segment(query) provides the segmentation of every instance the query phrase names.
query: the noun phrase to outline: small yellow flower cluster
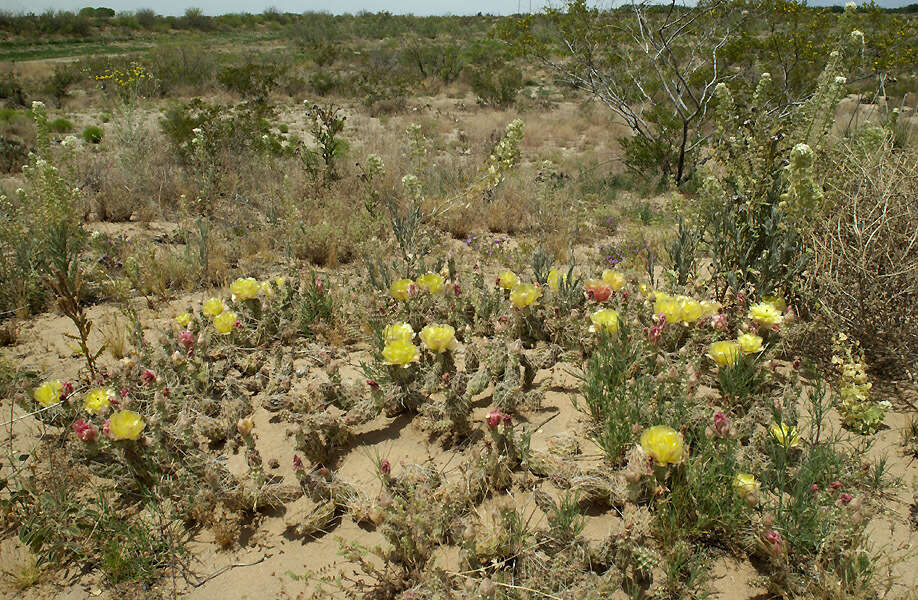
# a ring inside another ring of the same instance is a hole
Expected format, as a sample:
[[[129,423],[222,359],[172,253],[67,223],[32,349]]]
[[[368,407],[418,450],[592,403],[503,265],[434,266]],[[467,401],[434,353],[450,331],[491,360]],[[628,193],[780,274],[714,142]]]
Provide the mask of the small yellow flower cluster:
[[[117,68],[111,69],[107,69],[101,74],[94,76],[96,80],[101,82],[106,81],[113,81],[123,88],[129,87],[144,79],[152,79],[152,75],[140,64],[132,61],[128,70],[122,70]]]
[[[667,323],[680,323],[688,325],[715,314],[719,311],[720,307],[718,303],[709,301],[699,301],[686,296],[670,296],[662,292],[654,291],[653,294],[655,299],[653,308],[654,314],[662,314]]]
[[[839,333],[834,341],[832,361],[839,374],[839,390],[841,398],[839,409],[845,425],[865,434],[873,433],[878,429],[891,405],[888,401],[874,402],[869,398],[872,385],[867,376],[863,352],[856,341],[849,341],[845,334]]]
[[[510,290],[509,298],[511,303],[517,308],[524,308],[533,304],[542,296],[542,289],[537,285],[526,283],[522,283],[520,277],[510,270],[499,273],[496,282],[498,287],[506,290]],[[554,270],[549,275],[549,286],[554,279],[555,285],[553,289],[557,290],[557,282],[560,275]]]
[[[413,342],[415,333],[410,324],[403,322],[398,322],[387,326],[383,331],[384,345],[382,354],[385,364],[406,367],[411,363],[419,361],[420,352]],[[418,335],[426,349],[438,354],[454,350],[457,346],[455,338],[455,330],[450,324],[427,324]]]
[[[763,302],[752,305],[748,313],[749,319],[756,323],[760,328],[775,328],[779,326],[783,323],[783,314],[776,305],[771,302],[763,301]]]
[[[229,310],[220,298],[212,297],[203,303],[202,310],[202,314],[211,319],[214,326],[220,334],[225,335],[229,334],[233,329],[237,320],[237,316],[234,312]]]

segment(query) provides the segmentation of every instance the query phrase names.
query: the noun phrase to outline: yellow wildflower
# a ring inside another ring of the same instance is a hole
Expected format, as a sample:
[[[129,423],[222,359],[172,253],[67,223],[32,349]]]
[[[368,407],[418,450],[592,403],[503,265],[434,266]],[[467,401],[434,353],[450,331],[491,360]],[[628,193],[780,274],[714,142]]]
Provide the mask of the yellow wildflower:
[[[87,412],[94,414],[98,414],[106,408],[110,406],[110,398],[112,394],[108,389],[102,388],[95,388],[88,392],[84,398],[83,407]]]
[[[547,280],[548,286],[551,291],[557,293],[559,289],[561,282],[567,279],[566,275],[562,275],[559,271],[555,269],[551,269],[548,275]]]
[[[733,341],[720,341],[712,343],[709,347],[708,356],[720,367],[730,366],[734,365],[738,361],[740,352],[738,344]]]
[[[541,289],[533,284],[524,283],[516,285],[510,292],[510,301],[518,308],[522,308],[533,304],[541,295]]]
[[[667,322],[672,323],[676,323],[682,321],[682,314],[681,303],[676,299],[664,293],[659,292],[655,292],[656,298],[653,310],[655,314],[663,314]]]
[[[692,298],[684,296],[680,296],[676,298],[679,303],[680,318],[683,323],[693,323],[703,316],[703,308],[700,302]]]
[[[433,294],[437,294],[443,290],[445,281],[443,276],[437,273],[429,272],[418,277],[416,281],[419,288]]]
[[[410,324],[405,322],[396,322],[385,327],[383,334],[385,344],[388,344],[397,340],[411,342],[414,336],[414,331]]]
[[[183,312],[175,317],[175,321],[183,328],[187,328],[193,318],[192,314],[188,312]]]
[[[763,340],[760,336],[748,333],[744,333],[737,337],[737,344],[741,352],[745,354],[750,354],[760,352],[763,348],[762,344]]]
[[[404,301],[413,295],[416,289],[415,284],[411,279],[406,278],[398,280],[391,284],[389,292],[392,297],[398,300]]]
[[[620,322],[618,313],[612,309],[601,309],[591,314],[590,318],[593,324],[590,328],[590,332],[597,332],[604,331],[610,334],[618,333]]]
[[[122,410],[113,414],[109,420],[109,434],[113,440],[137,440],[146,425],[140,414],[130,410]]]
[[[50,406],[59,402],[62,390],[62,383],[58,380],[50,380],[45,382],[36,388],[33,393],[33,397],[41,406],[46,407]]]
[[[202,312],[205,316],[212,319],[214,318],[226,310],[225,306],[220,298],[213,297],[203,303]]]
[[[760,483],[756,479],[753,474],[745,473],[738,473],[733,480],[733,487],[740,496],[747,499],[758,491],[760,487]]]
[[[702,308],[702,318],[712,316],[716,314],[720,311],[721,304],[715,301],[709,301],[705,300],[700,303]]]
[[[761,302],[750,307],[748,317],[760,326],[768,327],[772,327],[779,325],[783,322],[783,315],[773,304],[766,302]]]
[[[391,365],[397,365],[406,366],[410,363],[418,361],[420,355],[418,349],[409,341],[400,339],[385,345],[382,354],[385,363]]]
[[[615,291],[620,291],[625,286],[626,282],[624,275],[619,272],[614,270],[607,269],[602,272],[601,278]]]
[[[505,271],[499,274],[497,281],[498,286],[504,289],[511,290],[520,284],[520,278],[516,274],[511,271]]]
[[[645,452],[654,459],[657,465],[664,466],[668,464],[678,464],[684,459],[683,437],[680,433],[670,427],[661,425],[652,427],[644,431],[640,439],[640,445]]]
[[[767,303],[772,304],[777,311],[783,314],[786,311],[787,307],[785,300],[783,298],[776,296],[765,296],[762,300]]]
[[[226,335],[230,333],[236,325],[237,317],[235,313],[231,311],[226,311],[214,318],[213,322],[214,326],[220,334]]]
[[[273,296],[274,290],[270,281],[265,281],[260,284],[260,291],[267,297]]]
[[[261,289],[261,287],[255,278],[250,277],[246,278],[238,278],[229,286],[232,293],[233,300],[243,301],[255,298]]]
[[[419,337],[427,348],[435,352],[441,353],[447,350],[452,350],[456,347],[455,332],[454,328],[448,324],[438,325],[431,324],[424,327],[420,332]]]
[[[770,428],[770,432],[773,438],[781,445],[788,448],[799,446],[799,436],[795,427],[786,425],[782,423],[780,425],[776,423]]]

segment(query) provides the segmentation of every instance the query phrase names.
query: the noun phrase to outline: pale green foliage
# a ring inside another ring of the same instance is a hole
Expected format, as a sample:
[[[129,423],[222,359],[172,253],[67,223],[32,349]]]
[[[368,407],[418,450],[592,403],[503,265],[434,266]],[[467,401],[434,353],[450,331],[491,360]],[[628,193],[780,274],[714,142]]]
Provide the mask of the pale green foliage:
[[[0,311],[13,310],[22,314],[42,310],[47,299],[41,280],[52,260],[51,237],[73,239],[83,235],[77,212],[81,202],[80,191],[51,162],[50,134],[45,106],[38,101],[31,106],[37,133],[37,152],[29,154],[29,163],[22,169],[27,184],[12,198],[0,195],[0,275],[8,284],[0,293]]]

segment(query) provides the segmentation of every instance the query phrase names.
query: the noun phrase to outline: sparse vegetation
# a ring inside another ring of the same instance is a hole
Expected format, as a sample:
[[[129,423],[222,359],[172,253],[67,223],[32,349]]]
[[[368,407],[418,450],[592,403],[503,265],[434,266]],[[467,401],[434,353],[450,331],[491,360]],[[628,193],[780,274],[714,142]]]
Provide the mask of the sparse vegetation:
[[[869,6],[821,9],[796,4],[712,1],[693,6],[636,4],[605,10],[577,2],[526,17],[434,17],[265,13],[210,16],[192,7],[179,18],[104,9],[0,16],[0,56],[19,61],[0,78],[0,397],[0,590],[48,598],[75,581],[103,598],[280,596],[354,599],[699,598],[743,587],[751,597],[909,599],[915,571],[914,509],[900,491],[916,474],[915,364],[918,360],[916,193],[914,15]]]

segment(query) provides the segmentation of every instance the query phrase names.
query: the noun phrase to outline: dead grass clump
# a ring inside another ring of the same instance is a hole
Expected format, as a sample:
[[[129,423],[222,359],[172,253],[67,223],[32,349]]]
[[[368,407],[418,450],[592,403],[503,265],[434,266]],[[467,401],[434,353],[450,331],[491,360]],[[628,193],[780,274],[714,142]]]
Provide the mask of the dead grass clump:
[[[886,373],[915,375],[914,369],[918,361],[918,205],[914,202],[918,194],[918,153],[913,149],[898,150],[885,143],[871,150],[861,145],[843,146],[835,157],[826,178],[829,203],[825,219],[817,219],[812,244],[814,259],[810,280],[811,289],[831,321],[861,344],[874,368]]]

